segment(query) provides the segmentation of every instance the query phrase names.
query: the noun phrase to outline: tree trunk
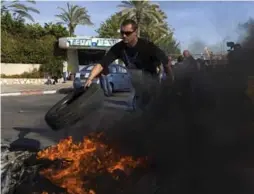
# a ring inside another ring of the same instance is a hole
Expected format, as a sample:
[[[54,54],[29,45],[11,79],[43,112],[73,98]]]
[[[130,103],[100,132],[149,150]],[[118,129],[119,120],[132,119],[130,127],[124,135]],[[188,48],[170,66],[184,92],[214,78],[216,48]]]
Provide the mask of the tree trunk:
[[[137,32],[137,36],[140,37],[140,28],[138,26]]]
[[[141,30],[140,27],[140,21],[137,21],[138,28],[137,29],[137,36],[140,37]]]
[[[70,37],[74,36],[74,27],[70,26],[69,27],[69,35]]]
[[[138,29],[137,30],[137,36],[140,37],[141,29],[140,28],[141,18],[139,14],[137,14],[137,17],[136,15]]]

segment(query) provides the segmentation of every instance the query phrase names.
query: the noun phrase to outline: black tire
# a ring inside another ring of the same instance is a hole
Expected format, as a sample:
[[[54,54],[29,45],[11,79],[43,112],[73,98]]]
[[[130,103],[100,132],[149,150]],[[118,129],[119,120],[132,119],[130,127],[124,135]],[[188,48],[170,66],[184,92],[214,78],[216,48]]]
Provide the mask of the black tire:
[[[80,120],[83,119],[90,114],[90,112],[100,108],[102,106],[103,102],[104,95],[102,90],[98,84],[92,84],[89,88],[85,90],[84,88],[77,90],[74,91],[66,96],[61,100],[58,102],[46,113],[45,118],[46,123],[51,127],[51,129],[56,131],[67,127],[71,126],[76,123]]]

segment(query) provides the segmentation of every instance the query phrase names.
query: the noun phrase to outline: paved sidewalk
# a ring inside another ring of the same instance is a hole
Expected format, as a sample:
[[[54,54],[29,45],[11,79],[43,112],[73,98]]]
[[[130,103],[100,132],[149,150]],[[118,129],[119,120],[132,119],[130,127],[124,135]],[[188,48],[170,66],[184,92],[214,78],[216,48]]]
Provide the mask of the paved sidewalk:
[[[31,95],[46,94],[50,94],[57,93],[59,90],[64,89],[71,89],[72,87],[72,83],[71,81],[66,83],[61,83],[54,85],[33,85],[27,84],[19,85],[21,84],[13,85],[1,85],[1,96],[10,96],[27,95]]]

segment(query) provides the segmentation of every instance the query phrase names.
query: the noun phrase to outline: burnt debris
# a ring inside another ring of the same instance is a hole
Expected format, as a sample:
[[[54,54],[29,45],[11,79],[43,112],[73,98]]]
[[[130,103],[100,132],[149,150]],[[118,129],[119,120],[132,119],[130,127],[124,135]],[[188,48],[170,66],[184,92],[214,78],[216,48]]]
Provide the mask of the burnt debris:
[[[24,147],[20,147],[20,152],[15,146],[15,152],[10,145],[1,145],[1,193],[6,194],[24,194],[22,193],[31,194],[40,194],[44,192],[42,191],[46,191],[49,193],[61,194],[66,193],[64,189],[60,188],[53,184],[48,180],[40,175],[39,172],[42,169],[52,165],[53,162],[47,160],[37,160],[36,158],[37,152],[29,150],[24,151]],[[59,161],[54,161],[55,162]]]

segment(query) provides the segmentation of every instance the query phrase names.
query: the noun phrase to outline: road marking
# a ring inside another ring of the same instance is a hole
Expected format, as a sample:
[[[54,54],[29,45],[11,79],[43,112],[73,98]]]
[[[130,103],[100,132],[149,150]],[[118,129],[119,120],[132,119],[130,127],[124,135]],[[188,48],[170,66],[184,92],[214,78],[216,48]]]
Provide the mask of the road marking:
[[[47,94],[53,94],[57,93],[57,90],[51,90],[49,91],[26,91],[11,93],[4,93],[0,94],[1,97],[8,96],[17,96],[32,95]]]
[[[54,94],[58,91],[57,90],[54,90],[50,91],[44,91],[43,94]]]
[[[18,93],[2,93],[1,96],[17,96],[21,95],[21,92],[16,92]]]

